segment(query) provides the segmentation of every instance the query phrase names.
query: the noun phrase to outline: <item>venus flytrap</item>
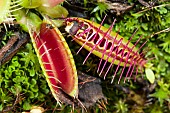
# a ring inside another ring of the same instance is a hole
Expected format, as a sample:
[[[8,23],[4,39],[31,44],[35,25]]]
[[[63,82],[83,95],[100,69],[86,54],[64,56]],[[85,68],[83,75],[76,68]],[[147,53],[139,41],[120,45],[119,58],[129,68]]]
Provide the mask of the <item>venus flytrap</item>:
[[[78,93],[78,81],[77,74],[72,54],[64,38],[58,29],[54,27],[54,26],[50,21],[49,19],[44,17],[43,21],[35,14],[31,12],[26,13],[28,14],[23,13],[24,11],[25,10],[21,10],[17,13],[24,14],[21,18],[17,18],[18,23],[19,22],[24,22],[23,27],[27,29],[24,30],[29,31],[29,32],[36,54],[37,52],[38,59],[45,76],[53,95],[58,102],[60,101],[59,98],[60,94],[59,90],[63,91],[67,94],[75,98],[77,97]]]
[[[134,45],[130,42],[136,33],[136,31],[133,33],[129,40],[128,40],[121,36],[117,33],[112,31],[113,25],[115,24],[115,20],[109,28],[106,28],[102,25],[106,17],[105,15],[105,17],[101,23],[102,24],[98,24],[92,21],[76,17],[72,17],[68,18],[65,19],[66,28],[65,29],[73,38],[77,43],[81,45],[81,47],[78,51],[77,54],[79,53],[82,48],[84,48],[89,51],[90,51],[83,63],[84,64],[91,53],[92,53],[101,58],[98,68],[99,76],[102,74],[107,62],[111,62],[110,63],[109,67],[104,75],[104,79],[105,78],[108,72],[114,63],[117,67],[115,70],[111,83],[113,83],[113,81],[121,65],[123,67],[119,78],[118,83],[119,83],[123,75],[124,72],[126,76],[125,75],[124,82],[128,79],[128,81],[129,81],[135,68],[136,68],[136,72],[135,73],[137,76],[139,69],[142,73],[143,69],[143,68],[147,68],[147,61],[143,56],[143,52],[139,53],[144,45],[145,45],[147,41],[145,41],[138,49],[136,46],[139,42],[142,37],[141,35]],[[147,78],[153,83],[155,79],[153,73],[151,69],[147,69],[146,74],[147,72]],[[127,66],[129,70],[125,73],[124,71]],[[103,67],[102,65],[101,67],[102,60],[105,60]]]

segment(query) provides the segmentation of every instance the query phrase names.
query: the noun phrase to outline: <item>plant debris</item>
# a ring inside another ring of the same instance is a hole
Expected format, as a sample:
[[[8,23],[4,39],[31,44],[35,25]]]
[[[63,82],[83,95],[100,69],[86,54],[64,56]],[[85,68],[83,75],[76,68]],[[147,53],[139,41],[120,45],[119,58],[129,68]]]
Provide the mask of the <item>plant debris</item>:
[[[24,32],[19,32],[19,31],[17,32],[13,32],[15,33],[11,36],[6,45],[3,46],[0,50],[0,66],[8,61],[17,53],[21,46],[27,43],[29,39],[29,35],[28,34]]]
[[[71,97],[67,95],[62,91],[59,92],[60,94],[59,100],[63,103],[75,106],[76,107],[80,107],[84,108],[82,107],[88,108],[94,106],[98,101],[103,99],[104,100],[106,101],[106,99],[102,91],[102,88],[100,84],[101,84],[101,80],[98,78],[90,76],[82,72],[78,71],[78,76],[79,74],[78,78],[79,86],[78,84],[79,90],[78,98],[71,98]]]
[[[128,3],[123,3],[115,2],[105,1],[106,2],[104,3],[108,5],[108,9],[109,9],[111,13],[115,13],[115,11],[117,15],[122,15],[120,14],[125,13],[125,11],[130,10],[133,6],[135,4],[131,5],[126,4]]]

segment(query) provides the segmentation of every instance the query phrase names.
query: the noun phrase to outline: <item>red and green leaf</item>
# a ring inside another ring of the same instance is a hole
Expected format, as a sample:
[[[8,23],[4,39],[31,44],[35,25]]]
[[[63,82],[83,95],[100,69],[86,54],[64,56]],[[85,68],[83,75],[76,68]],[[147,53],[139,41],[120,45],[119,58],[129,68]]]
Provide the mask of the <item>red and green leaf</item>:
[[[69,48],[64,38],[58,29],[51,24],[49,20],[46,19],[41,25],[40,27],[40,31],[38,34],[37,32],[31,33],[29,34],[33,34],[31,38],[38,57],[39,61],[47,80],[49,86],[55,98],[58,100],[59,89],[60,90],[62,90],[67,94],[73,97],[76,97],[78,93],[78,82],[77,73],[73,57]]]

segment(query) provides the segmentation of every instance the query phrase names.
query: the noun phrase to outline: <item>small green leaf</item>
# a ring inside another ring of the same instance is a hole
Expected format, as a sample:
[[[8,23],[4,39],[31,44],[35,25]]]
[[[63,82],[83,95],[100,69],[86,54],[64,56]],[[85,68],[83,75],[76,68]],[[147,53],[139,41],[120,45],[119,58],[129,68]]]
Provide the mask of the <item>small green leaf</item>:
[[[40,101],[45,101],[44,97],[46,96],[44,94],[40,92],[39,94],[38,92],[38,97]]]
[[[30,90],[33,92],[38,92],[38,86],[30,86]],[[35,96],[35,95],[34,94],[34,96]]]
[[[35,74],[35,71],[33,67],[32,70],[29,70],[30,75],[32,78]]]
[[[24,110],[30,110],[31,108],[31,106],[29,102],[25,101],[23,105]]]
[[[28,81],[24,82],[23,83],[23,87],[24,85],[25,89],[28,89],[30,85],[28,82]]]
[[[91,13],[91,14],[97,12],[99,9],[98,5],[97,7],[95,7]]]
[[[17,95],[21,90],[22,92],[22,86],[21,88],[20,84],[13,84],[15,85],[11,87],[10,90],[13,94]]]
[[[3,109],[3,105],[1,103],[0,105],[0,111],[4,110]]]
[[[13,78],[13,80],[15,83],[19,83],[24,81],[25,77],[21,76],[22,77],[19,76],[15,76],[17,77]]]
[[[1,85],[4,79],[4,77],[0,76],[0,88],[1,86]]]
[[[165,14],[169,11],[167,9],[163,7],[158,7],[160,8],[154,8],[161,14]]]
[[[93,13],[97,13],[99,11],[100,15],[101,17],[104,12],[105,14],[108,9],[108,5],[102,2],[98,2],[96,7],[92,10],[91,15]]]
[[[102,19],[100,17],[98,12],[95,13],[95,17],[96,17],[98,21],[102,21]]]
[[[145,13],[132,13],[131,15],[135,17],[136,18],[140,17]]]
[[[29,98],[34,98],[34,93],[32,91],[28,91]]]
[[[151,83],[153,84],[155,80],[155,76],[153,72],[150,68],[146,68],[145,71],[146,76],[147,78],[150,82]]]
[[[43,89],[43,93],[47,94],[51,91],[49,89]]]
[[[36,82],[37,83],[35,79],[31,79],[31,80],[30,84],[34,86],[35,84],[36,86]]]
[[[170,93],[169,88],[169,84],[165,83],[163,79],[162,79],[157,82],[159,86],[159,89],[156,89],[156,92],[150,95],[150,96],[158,98],[159,103],[160,101],[160,106],[163,106],[164,100],[168,100],[169,98]]]
[[[141,26],[143,29],[147,31],[148,29],[148,24],[142,23]]]

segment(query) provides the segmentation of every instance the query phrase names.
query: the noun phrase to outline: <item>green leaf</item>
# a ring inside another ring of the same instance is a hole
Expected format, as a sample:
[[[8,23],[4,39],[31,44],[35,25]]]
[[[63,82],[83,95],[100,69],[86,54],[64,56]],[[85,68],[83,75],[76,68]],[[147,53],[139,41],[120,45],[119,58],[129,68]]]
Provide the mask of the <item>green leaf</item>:
[[[3,109],[3,105],[1,103],[0,105],[0,111],[4,110]]]
[[[1,86],[1,85],[4,79],[4,77],[0,76],[0,88]]]
[[[131,15],[135,17],[136,18],[143,16],[144,13],[132,13]]]
[[[35,84],[36,86],[36,82],[37,83],[35,79],[32,79],[30,84],[34,86]]]
[[[158,88],[154,94],[151,94],[151,96],[158,98],[159,102],[160,102],[160,106],[162,106],[164,101],[164,100],[169,99],[169,96],[170,92],[168,88],[170,87],[166,87],[170,84],[165,84],[164,82],[160,81],[158,83],[160,87],[159,90]]]
[[[34,98],[34,93],[33,92],[29,90],[28,92],[29,98]]]
[[[35,71],[33,67],[30,71],[29,69],[30,76],[33,77],[35,75]]]
[[[91,13],[94,13],[98,11],[99,9],[98,5],[97,7],[95,7]]]
[[[163,113],[163,112],[160,106],[158,105],[154,105],[154,106],[151,111],[150,113]]]
[[[142,28],[147,31],[148,29],[148,24],[143,23],[142,25],[141,23]]]
[[[22,91],[22,88],[20,84],[14,84],[15,90],[16,88],[16,94],[18,91]]]
[[[163,7],[158,7],[160,8],[154,8],[161,14],[165,14],[169,11],[167,9]]]
[[[13,77],[13,81],[16,83],[19,83],[24,81],[25,77],[21,76],[23,77],[17,76],[14,78]]]
[[[31,108],[31,106],[29,102],[25,101],[23,105],[23,109],[26,110],[30,110]]]
[[[101,19],[98,12],[95,13],[95,17],[96,17],[98,21],[99,21],[103,20]]]
[[[155,76],[153,72],[150,68],[146,68],[145,71],[146,76],[147,78],[150,82],[151,83],[153,84],[155,80]]]
[[[40,101],[45,101],[44,97],[46,96],[44,94],[40,92],[39,94],[38,92],[38,97]]]
[[[97,13],[99,11],[100,15],[101,17],[104,12],[105,14],[108,9],[108,5],[103,2],[98,2],[96,7],[93,9],[91,13]]]
[[[43,89],[43,93],[47,94],[51,91],[49,89]]]

